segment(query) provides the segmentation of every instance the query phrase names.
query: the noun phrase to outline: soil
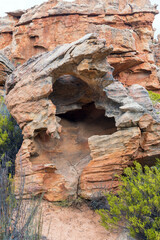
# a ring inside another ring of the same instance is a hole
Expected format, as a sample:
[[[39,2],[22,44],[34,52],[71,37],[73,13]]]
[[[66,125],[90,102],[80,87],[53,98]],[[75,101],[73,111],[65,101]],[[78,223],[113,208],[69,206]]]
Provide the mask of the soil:
[[[119,233],[108,232],[105,228],[101,226],[99,221],[100,217],[92,210],[85,204],[77,208],[75,207],[64,207],[56,206],[52,203],[46,202],[48,201],[43,201],[42,205],[43,207],[43,233],[44,239],[49,240],[116,240]]]

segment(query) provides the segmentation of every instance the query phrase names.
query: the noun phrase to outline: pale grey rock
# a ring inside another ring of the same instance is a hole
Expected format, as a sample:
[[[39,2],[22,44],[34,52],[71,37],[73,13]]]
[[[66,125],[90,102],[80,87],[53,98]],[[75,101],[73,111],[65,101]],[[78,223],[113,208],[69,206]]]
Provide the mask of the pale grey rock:
[[[15,11],[9,12],[6,13],[10,16],[11,16],[19,18],[20,17],[27,11],[25,10],[19,10],[21,9]]]
[[[128,95],[133,98],[136,102],[145,108],[149,111],[152,111],[153,109],[153,105],[148,93],[148,91],[143,87],[137,84],[135,84],[131,86],[128,89]]]
[[[135,126],[137,125],[139,120],[142,116],[142,115],[146,113],[150,114],[158,123],[160,120],[160,118],[156,111],[153,107],[152,102],[149,97],[147,90],[143,87],[137,84],[133,85],[129,88],[125,88],[122,83],[118,82],[113,82],[108,86],[104,88],[106,95],[109,100],[110,101],[106,100],[107,103],[103,105],[105,105],[106,112],[106,116],[111,117],[115,117],[117,127],[120,128]],[[106,105],[109,104],[108,106]]]
[[[119,128],[129,128],[135,126],[137,126],[139,121],[143,114],[144,113],[137,113],[126,111],[128,112],[126,112],[120,116],[121,117],[116,118],[116,126]]]
[[[132,102],[132,103],[125,104],[125,105],[120,107],[121,110],[125,112],[129,111],[132,112],[145,112],[145,109],[137,103],[136,102]]]
[[[129,230],[124,230],[124,231],[120,233],[120,234],[116,240],[136,240],[136,238],[131,237],[128,231]]]
[[[7,59],[8,58],[4,56],[4,55],[0,53],[0,63],[4,64],[6,66],[8,73],[12,73],[15,68],[13,64]]]
[[[109,86],[104,89],[104,90],[106,93],[107,97],[117,103],[122,104],[124,100],[124,99],[128,97],[128,93],[126,89],[122,84],[123,83],[117,82],[110,84]]]

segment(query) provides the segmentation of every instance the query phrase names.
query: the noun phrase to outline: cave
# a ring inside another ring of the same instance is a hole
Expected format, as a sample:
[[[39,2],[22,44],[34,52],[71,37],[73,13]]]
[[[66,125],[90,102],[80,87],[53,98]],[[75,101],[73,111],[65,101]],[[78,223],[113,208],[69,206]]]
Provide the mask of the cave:
[[[54,163],[57,169],[64,171],[70,166],[74,166],[74,169],[81,169],[80,164],[82,168],[91,160],[90,149],[88,143],[88,138],[94,135],[108,135],[112,134],[117,131],[114,118],[109,118],[105,116],[105,109],[97,109],[96,106],[95,100],[97,96],[94,92],[84,81],[77,77],[68,75],[64,75],[58,79],[53,85],[53,91],[49,97],[49,98],[53,103],[56,107],[56,115],[57,121],[61,127],[61,131],[58,138],[54,138],[46,133],[46,129],[42,129],[35,138],[36,148],[38,148],[39,155],[31,157],[32,164],[47,163]]]
[[[57,120],[62,127],[59,135],[59,139],[52,138],[45,133],[45,130],[36,137],[36,141],[40,143],[41,141],[41,151],[43,149],[49,153],[51,161],[54,159],[54,164],[56,161],[56,167],[58,164],[58,169],[62,165],[64,169],[65,162],[75,166],[80,162],[85,164],[91,160],[90,151],[88,143],[88,138],[94,135],[108,135],[113,133],[117,131],[114,118],[109,118],[105,116],[105,109],[97,109],[95,104],[93,100],[94,96],[97,96],[89,86],[84,82],[80,79],[70,75],[66,75],[59,78],[53,85],[53,91],[49,98],[56,106],[56,114]]]

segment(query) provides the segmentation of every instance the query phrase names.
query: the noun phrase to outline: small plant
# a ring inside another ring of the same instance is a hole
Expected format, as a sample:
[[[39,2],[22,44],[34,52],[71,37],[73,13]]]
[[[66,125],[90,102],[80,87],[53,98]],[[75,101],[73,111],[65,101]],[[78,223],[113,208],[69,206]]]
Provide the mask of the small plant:
[[[82,198],[79,197],[75,199],[68,199],[61,201],[54,202],[53,204],[57,206],[64,207],[64,208],[67,207],[78,207],[82,205],[84,201]]]
[[[18,62],[16,63],[16,67],[20,66],[21,64],[22,63]]]
[[[148,91],[149,95],[150,98],[154,105],[155,104],[160,102],[160,94],[159,93],[151,92],[153,91]]]
[[[129,229],[131,236],[136,237],[139,239],[156,240],[160,240],[160,161],[158,161],[157,166],[149,168],[148,166],[144,166],[144,171],[140,164],[136,162],[133,164],[136,166],[129,168],[129,167],[125,169],[124,174],[120,179],[120,189],[116,195],[112,193],[107,193],[105,194],[108,204],[108,209],[101,209],[96,211],[101,217],[101,222],[103,226],[107,229],[111,227],[120,227]]]

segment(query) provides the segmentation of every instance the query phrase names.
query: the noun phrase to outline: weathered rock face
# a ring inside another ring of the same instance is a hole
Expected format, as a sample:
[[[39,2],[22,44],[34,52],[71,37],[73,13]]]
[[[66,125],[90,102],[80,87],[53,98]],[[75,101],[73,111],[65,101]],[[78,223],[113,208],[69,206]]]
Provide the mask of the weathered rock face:
[[[139,84],[151,90],[159,90],[160,86],[157,74],[157,70],[154,61],[153,54],[151,50],[153,37],[153,30],[152,25],[154,16],[157,12],[156,7],[152,7],[149,0],[120,0],[111,1],[107,0],[75,0],[71,2],[53,0],[49,1],[30,9],[23,13],[23,11],[8,13],[9,18],[0,20],[0,30],[1,36],[0,49],[8,56],[10,60],[15,61],[15,64],[24,62],[34,55],[44,52],[53,50],[58,45],[66,43],[70,43],[82,37],[87,33],[96,32],[100,38],[106,39],[108,45],[112,44],[114,49],[112,53],[108,58],[108,62],[115,68],[114,73],[115,78],[116,78],[127,86],[134,84]]]
[[[63,45],[50,52],[44,53],[31,58],[24,64],[18,67],[8,79],[6,85],[7,94],[6,99],[7,106],[14,118],[16,119],[23,131],[24,139],[22,146],[18,154],[16,162],[16,173],[17,185],[20,178],[22,168],[25,174],[25,194],[34,193],[38,194],[44,192],[44,197],[51,201],[63,200],[69,197],[74,197],[80,195],[86,198],[90,198],[105,188],[113,188],[117,187],[117,180],[112,178],[114,174],[121,174],[124,168],[130,164],[133,159],[137,159],[147,161],[160,154],[160,119],[149,98],[148,93],[142,86],[136,84],[126,89],[120,81],[115,81],[112,75],[113,69],[106,61],[106,57],[112,54],[113,48],[105,46],[105,40],[98,40],[95,35],[90,34],[77,41],[70,44]]]

